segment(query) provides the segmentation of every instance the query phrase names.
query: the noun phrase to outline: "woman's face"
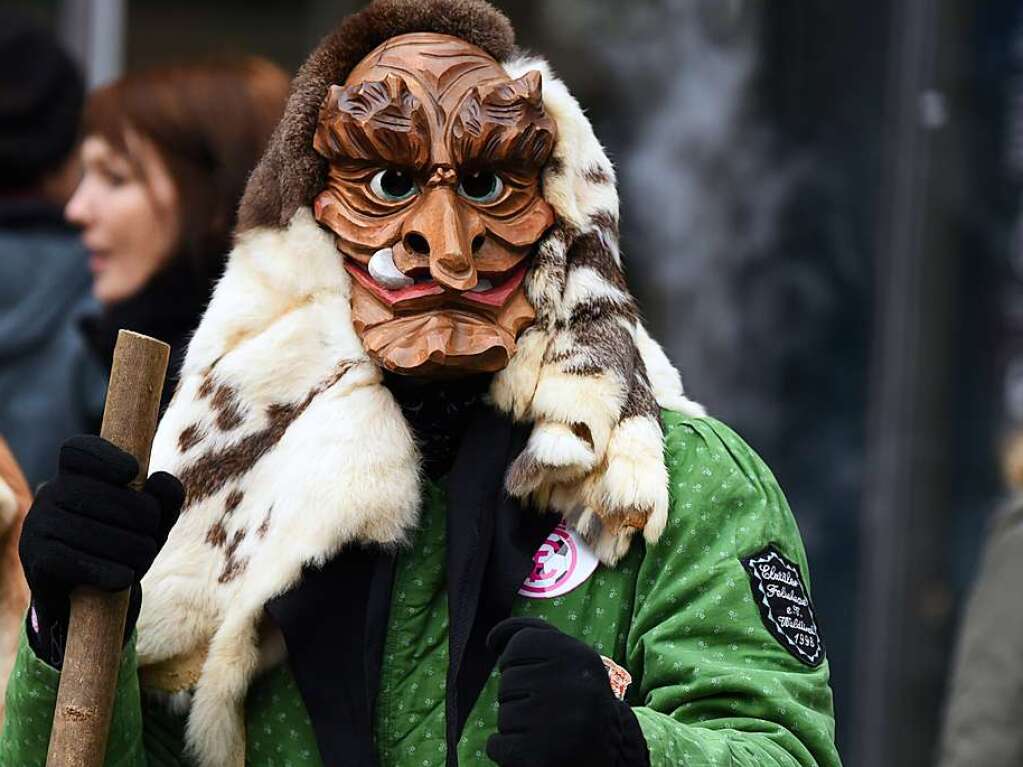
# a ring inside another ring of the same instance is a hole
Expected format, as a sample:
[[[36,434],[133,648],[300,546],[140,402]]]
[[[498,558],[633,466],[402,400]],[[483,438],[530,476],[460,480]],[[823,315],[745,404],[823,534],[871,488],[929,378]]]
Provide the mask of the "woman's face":
[[[179,235],[179,200],[174,184],[165,164],[152,144],[130,133],[126,142],[135,161],[134,165],[127,155],[116,150],[103,138],[93,135],[86,136],[81,149],[83,176],[65,209],[66,220],[82,228],[84,244],[90,253],[89,266],[93,276],[93,295],[105,306],[125,300],[141,290],[149,279],[170,259]]]

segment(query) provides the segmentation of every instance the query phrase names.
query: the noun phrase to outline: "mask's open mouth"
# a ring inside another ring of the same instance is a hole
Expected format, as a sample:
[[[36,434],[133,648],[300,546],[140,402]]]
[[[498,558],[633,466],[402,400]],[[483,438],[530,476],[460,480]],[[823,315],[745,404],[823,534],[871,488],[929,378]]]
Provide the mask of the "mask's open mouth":
[[[394,290],[383,287],[372,278],[366,268],[350,259],[344,259],[346,271],[364,288],[386,305],[396,310],[413,303],[450,304],[473,304],[496,309],[501,308],[521,285],[528,269],[527,262],[521,262],[506,274],[499,276],[480,277],[478,285],[473,290],[462,292],[448,290],[432,279],[419,279],[411,286]],[[435,297],[433,301],[420,301]]]

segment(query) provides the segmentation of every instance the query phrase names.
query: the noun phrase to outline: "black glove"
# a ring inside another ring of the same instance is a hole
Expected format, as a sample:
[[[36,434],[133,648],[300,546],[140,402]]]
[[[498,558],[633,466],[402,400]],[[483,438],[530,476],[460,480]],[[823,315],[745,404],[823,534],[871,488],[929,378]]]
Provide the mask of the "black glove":
[[[541,620],[526,618],[510,618],[496,625],[487,638],[488,647],[499,656],[498,667],[502,675],[499,687],[498,733],[490,736],[487,746],[487,755],[502,767],[563,767],[567,765],[586,765],[590,767],[649,767],[650,760],[646,742],[636,717],[629,706],[614,696],[603,661],[593,649]]]
[[[31,646],[39,658],[58,668],[62,665],[68,623],[70,591],[79,586],[90,586],[113,593],[132,588],[124,639],[131,635],[141,607],[140,579],[150,567],[178,516],[185,495],[179,480],[163,471],[150,476],[141,492],[127,487],[139,471],[136,459],[100,437],[82,435],[67,440],[61,448],[57,477],[41,487],[24,521],[19,547],[21,561],[32,595],[31,621],[37,623],[38,631],[28,631]]]

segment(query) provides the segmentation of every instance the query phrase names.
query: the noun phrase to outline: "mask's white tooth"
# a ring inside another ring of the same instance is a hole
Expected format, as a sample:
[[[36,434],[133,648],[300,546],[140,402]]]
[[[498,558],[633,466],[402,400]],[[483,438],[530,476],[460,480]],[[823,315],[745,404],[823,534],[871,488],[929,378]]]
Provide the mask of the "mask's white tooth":
[[[396,266],[393,259],[393,249],[385,248],[377,251],[371,258],[368,266],[368,270],[372,278],[382,286],[388,289],[395,290],[408,287],[414,284],[414,279],[401,272]]]
[[[471,289],[471,292],[483,292],[492,289],[493,285],[489,280],[485,279],[479,279],[477,285]]]

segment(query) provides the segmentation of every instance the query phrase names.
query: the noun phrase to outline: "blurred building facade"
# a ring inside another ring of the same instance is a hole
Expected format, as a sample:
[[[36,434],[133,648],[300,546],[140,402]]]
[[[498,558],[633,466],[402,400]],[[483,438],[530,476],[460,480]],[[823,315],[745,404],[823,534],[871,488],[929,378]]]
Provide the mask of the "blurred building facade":
[[[623,195],[623,245],[630,279],[653,331],[681,368],[690,394],[746,437],[778,474],[806,539],[818,612],[831,657],[843,754],[853,767],[913,767],[931,763],[959,603],[972,574],[985,521],[998,498],[997,444],[1011,418],[1023,421],[1023,262],[1018,190],[1023,168],[1023,47],[1018,0],[975,4],[945,0],[866,3],[827,0],[496,0],[518,27],[523,46],[545,53],[587,109],[618,167]],[[17,0],[59,25],[98,83],[121,69],[221,51],[252,51],[293,69],[336,19],[361,4],[353,0],[274,2],[174,0]]]

